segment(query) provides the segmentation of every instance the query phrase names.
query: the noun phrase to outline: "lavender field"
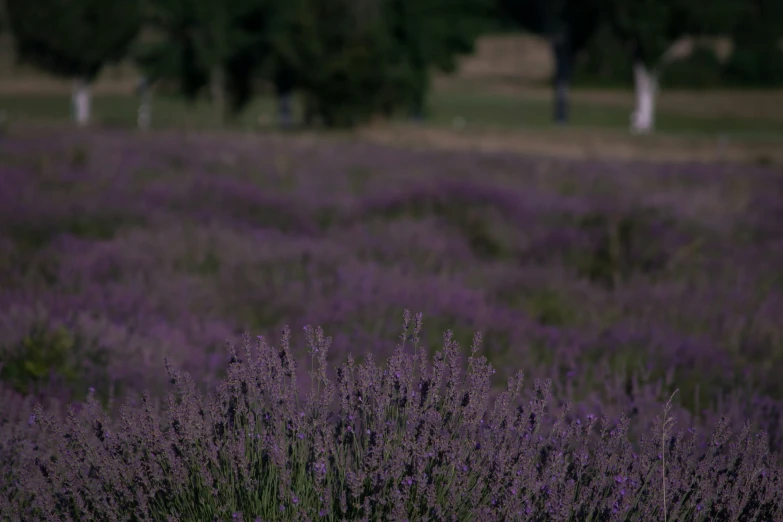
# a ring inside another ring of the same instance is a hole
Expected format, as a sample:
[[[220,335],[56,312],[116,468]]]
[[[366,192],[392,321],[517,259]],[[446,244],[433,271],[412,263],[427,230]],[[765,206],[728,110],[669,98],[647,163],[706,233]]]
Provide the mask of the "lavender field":
[[[482,352],[495,369],[491,382],[494,398],[520,369],[525,374],[525,394],[537,394],[532,383],[551,379],[551,412],[571,403],[568,419],[628,417],[628,436],[632,443],[651,430],[675,390],[671,413],[681,429],[696,428],[695,439],[703,448],[722,416],[739,432],[747,420],[754,431],[762,430],[774,455],[783,450],[783,179],[780,168],[744,165],[591,162],[463,152],[412,151],[335,138],[157,133],[143,136],[129,133],[36,131],[0,138],[0,376],[3,406],[0,421],[27,418],[30,403],[21,396],[82,402],[92,387],[102,404],[146,390],[161,398],[170,389],[163,356],[176,368],[190,373],[201,390],[213,389],[225,375],[230,357],[225,341],[261,335],[277,344],[284,325],[290,325],[298,388],[310,390],[310,361],[303,327],[318,324],[332,340],[328,362],[336,368],[350,352],[359,364],[370,357],[383,367],[399,342],[405,308],[423,314],[422,345],[430,357],[443,347],[443,331],[452,330],[466,361],[475,331],[483,332]]]

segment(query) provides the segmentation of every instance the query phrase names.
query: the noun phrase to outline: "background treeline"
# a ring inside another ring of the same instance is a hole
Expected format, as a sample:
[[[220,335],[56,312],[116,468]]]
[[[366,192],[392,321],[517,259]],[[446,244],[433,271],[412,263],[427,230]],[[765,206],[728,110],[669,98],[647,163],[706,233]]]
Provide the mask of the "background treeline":
[[[453,72],[460,56],[472,53],[477,36],[498,30],[534,32],[550,42],[555,64],[553,84],[557,89],[555,118],[567,120],[566,88],[570,85],[617,86],[632,84],[634,63],[659,73],[662,87],[773,87],[783,85],[783,2],[772,0],[220,0],[129,0],[117,3],[98,0],[7,0],[0,10],[0,31],[11,31],[18,60],[75,82],[74,104],[78,113],[87,111],[89,85],[107,63],[130,60],[159,88],[169,88],[191,100],[208,95],[219,121],[240,113],[261,88],[273,88],[278,96],[280,122],[291,122],[291,98],[296,95],[304,108],[304,123],[336,127],[351,126],[377,117],[406,113],[420,118],[426,115],[426,97],[433,72]],[[668,60],[666,50],[684,36],[727,39],[733,48],[726,58],[719,58],[713,46],[698,43],[688,59]]]

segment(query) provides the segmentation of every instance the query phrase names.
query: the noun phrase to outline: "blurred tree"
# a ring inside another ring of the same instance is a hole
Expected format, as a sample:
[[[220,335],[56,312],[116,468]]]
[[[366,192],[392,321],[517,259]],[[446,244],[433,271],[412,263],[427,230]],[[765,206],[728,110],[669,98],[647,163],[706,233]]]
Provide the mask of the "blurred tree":
[[[429,87],[431,62],[438,62],[439,68],[446,70],[453,69],[456,65],[448,59],[453,58],[446,49],[447,43],[448,21],[444,17],[438,0],[425,0],[421,2],[413,2],[409,0],[386,0],[385,5],[385,16],[388,24],[392,43],[408,65],[403,77],[397,80],[407,80],[407,85],[403,87],[406,91],[402,96],[406,98],[405,104],[415,119],[424,119],[425,113],[426,95]],[[384,111],[390,116],[394,109],[389,105]]]
[[[633,61],[634,84],[636,93],[636,106],[631,118],[631,128],[633,132],[646,133],[653,130],[654,120],[655,100],[658,88],[658,77],[662,68],[671,58],[667,51],[671,50],[673,43],[684,36],[717,36],[729,32],[735,18],[746,9],[746,5],[736,0],[600,0],[603,14]]]
[[[7,23],[7,17],[5,3],[4,1],[0,1],[0,36],[7,30],[8,21]]]
[[[251,76],[242,72],[247,66],[248,57],[253,56],[252,65],[263,61],[270,54],[265,26],[277,3],[273,0],[144,0],[144,16],[151,35],[150,41],[143,43],[135,53],[137,62],[150,80],[174,80],[178,82],[180,93],[193,102],[205,89],[209,92],[216,122],[221,125],[229,111],[236,113],[244,107],[251,97]]]
[[[554,103],[554,118],[557,123],[564,124],[569,119],[567,94],[573,73],[574,56],[585,48],[599,25],[602,13],[599,0],[500,0],[501,13],[512,18],[522,28],[544,37],[550,42],[555,66],[553,84],[555,90]]]
[[[150,79],[173,79],[178,81],[182,94],[192,101],[209,87],[219,120],[227,108],[237,114],[253,96],[255,83],[262,78],[273,83],[279,101],[278,114],[281,125],[291,125],[291,96],[295,90],[302,94],[307,123],[319,118],[326,126],[351,126],[381,112],[389,115],[404,107],[422,116],[431,68],[454,71],[457,56],[473,51],[473,44],[485,21],[490,0],[292,0],[284,2],[277,0],[146,0],[146,17],[155,37],[140,48],[136,59]]]
[[[475,49],[475,42],[477,38],[488,25],[492,4],[489,0],[389,0],[391,12],[387,19],[390,25],[395,43],[403,49],[410,68],[411,75],[409,109],[415,118],[420,119],[425,116],[425,107],[426,95],[430,85],[430,76],[432,68],[443,73],[452,73],[456,70],[459,57],[472,53]]]
[[[295,75],[293,69],[282,60],[275,43],[285,36],[285,32],[288,28],[287,22],[290,18],[291,3],[267,2],[263,8],[241,21],[247,31],[253,32],[262,37],[255,45],[244,46],[233,55],[228,64],[229,78],[228,84],[232,113],[237,114],[251,101],[255,91],[254,87],[257,81],[262,79],[272,83],[278,104],[278,123],[281,128],[289,128],[293,125],[292,102],[295,85]]]
[[[691,89],[713,89],[724,85],[724,65],[715,49],[714,45],[698,42],[693,45],[691,53],[686,57],[675,60],[671,63],[666,65],[665,73],[661,77],[660,85],[664,88]]]
[[[575,58],[574,73],[574,84],[585,86],[603,88],[633,88],[632,64],[624,45],[616,35],[607,20],[601,20],[594,33],[585,47]]]
[[[140,28],[140,13],[138,1],[124,0],[120,2],[108,2],[104,0],[6,0],[7,13],[18,60],[39,68],[53,75],[74,80],[73,111],[76,122],[81,125],[89,124],[90,117],[90,93],[89,86],[105,65],[124,59]]]
[[[351,126],[370,117],[395,71],[392,47],[380,15],[379,2],[356,2],[352,0],[292,0],[271,35],[275,59],[275,72],[285,72],[288,78],[278,78],[281,88],[295,85],[304,98],[306,123],[311,124],[318,116],[326,126]]]
[[[278,58],[278,67],[287,72],[288,83],[301,91],[305,102],[306,124],[318,118],[327,126],[351,126],[380,113],[390,116],[401,109],[407,109],[418,117],[423,117],[432,68],[448,72],[456,69],[456,58],[473,50],[474,42],[488,18],[489,0],[369,0],[362,2],[350,0],[293,0],[282,29],[275,31],[275,53]]]
[[[783,39],[783,3],[779,0],[745,0],[746,9],[736,18],[731,31],[734,47],[726,67],[727,81],[740,86],[776,86],[783,85],[783,50],[781,50],[781,39]]]

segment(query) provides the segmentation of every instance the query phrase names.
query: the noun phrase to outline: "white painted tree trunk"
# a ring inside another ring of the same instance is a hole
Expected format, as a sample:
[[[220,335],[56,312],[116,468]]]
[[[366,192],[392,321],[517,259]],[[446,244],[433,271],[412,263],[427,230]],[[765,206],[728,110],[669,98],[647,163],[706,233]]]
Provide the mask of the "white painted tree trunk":
[[[91,115],[91,95],[89,82],[83,79],[79,79],[74,81],[72,96],[73,116],[75,122],[80,126],[86,126],[89,124]]]
[[[634,81],[636,97],[636,103],[635,110],[631,116],[631,132],[643,134],[651,132],[654,128],[655,103],[658,87],[658,81],[657,74],[654,70],[650,70],[643,64],[638,62],[634,64]]]

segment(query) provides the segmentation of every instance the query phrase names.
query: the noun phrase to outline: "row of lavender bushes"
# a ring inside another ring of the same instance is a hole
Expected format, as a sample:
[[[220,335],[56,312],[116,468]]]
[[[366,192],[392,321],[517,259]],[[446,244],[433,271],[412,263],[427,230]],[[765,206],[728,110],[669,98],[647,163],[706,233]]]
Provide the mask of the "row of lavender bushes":
[[[779,171],[760,167],[554,161],[513,156],[402,150],[356,142],[209,135],[141,137],[109,132],[74,135],[36,132],[6,137],[0,144],[0,346],[3,399],[0,459],[10,474],[37,469],[30,449],[54,438],[41,436],[42,411],[29,426],[31,407],[40,399],[55,418],[66,412],[47,399],[105,410],[118,438],[153,429],[136,419],[122,426],[121,403],[136,400],[125,419],[145,414],[139,393],[147,389],[152,403],[168,391],[162,358],[193,376],[193,387],[206,398],[232,372],[223,345],[247,331],[271,337],[286,323],[297,333],[307,324],[321,325],[332,338],[329,361],[338,367],[353,352],[359,366],[373,359],[388,373],[403,307],[423,311],[427,321],[419,348],[423,356],[435,357],[445,329],[466,345],[475,331],[483,331],[485,355],[497,370],[487,378],[487,399],[494,405],[508,380],[523,368],[529,382],[547,382],[546,393],[531,386],[522,398],[551,408],[533,421],[542,438],[527,448],[529,470],[540,482],[537,500],[506,513],[510,519],[618,519],[659,520],[665,503],[672,519],[774,520],[779,498],[774,496],[783,432],[781,370],[782,343],[783,185]],[[216,510],[233,505],[245,516],[274,517],[250,508],[234,477],[228,500],[205,495],[216,509],[187,514],[175,484],[162,485],[154,507],[179,505],[183,519],[229,518],[235,513]],[[368,481],[387,493],[418,477],[385,470],[376,480],[362,464],[328,460],[327,471],[361,488]],[[427,467],[457,465],[458,444],[471,430],[439,409],[452,453],[429,457]],[[181,472],[207,460],[192,454],[173,457],[169,473],[188,482],[190,496],[210,482],[206,476]],[[42,478],[22,473],[24,481],[6,480],[2,497],[18,507]],[[302,449],[336,447],[346,427],[337,421],[332,432],[303,432]],[[569,504],[545,482],[551,469],[561,469],[584,504]],[[481,508],[498,509],[472,480],[460,491],[454,475],[447,489]],[[293,498],[270,476],[276,492],[262,495],[265,509],[285,504],[275,517],[291,517]],[[339,495],[345,483],[334,480],[328,517],[363,518],[357,510],[340,516]],[[240,464],[221,460],[226,453],[202,443],[221,477]],[[666,418],[692,430],[676,437],[661,437],[667,424],[655,425],[666,406]],[[598,444],[599,433],[577,435],[590,420],[605,419],[608,443]],[[161,424],[159,441],[178,436],[172,418],[154,416]],[[302,366],[290,371],[302,398],[311,386]],[[617,465],[605,473],[595,459],[611,447]],[[115,449],[109,460],[146,451],[134,442],[125,442],[126,453]],[[581,446],[594,450],[576,479]],[[652,480],[671,451],[666,480]],[[423,503],[409,517],[435,517]],[[201,433],[212,430],[220,415],[213,410]],[[462,507],[435,494],[442,509]],[[728,429],[740,435],[733,450],[728,446]],[[555,444],[553,424],[562,414],[561,433]],[[661,455],[657,471],[643,458]],[[375,429],[392,420],[377,412],[378,425]],[[381,518],[399,515],[372,507]],[[274,458],[259,447],[255,459]],[[734,467],[755,464],[750,475]]]

